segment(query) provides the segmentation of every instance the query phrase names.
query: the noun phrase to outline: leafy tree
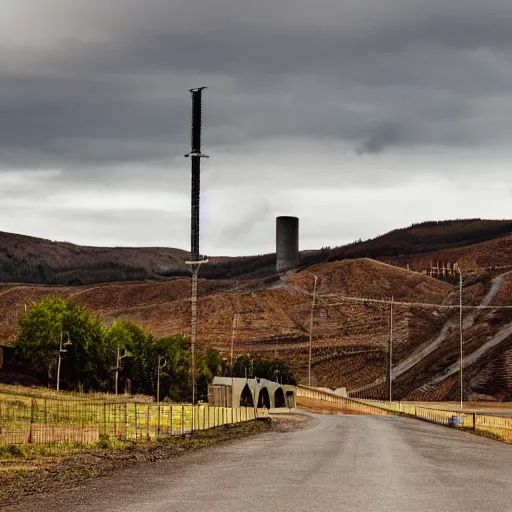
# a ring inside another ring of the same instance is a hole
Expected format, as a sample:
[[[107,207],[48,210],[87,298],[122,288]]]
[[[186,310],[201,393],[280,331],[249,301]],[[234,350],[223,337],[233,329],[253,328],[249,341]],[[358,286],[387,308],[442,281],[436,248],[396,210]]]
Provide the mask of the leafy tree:
[[[225,368],[225,362],[220,353],[216,350],[212,348],[208,348],[205,353],[199,354],[196,359],[197,381],[198,399],[203,400],[207,400],[208,392],[208,384],[212,382],[214,376],[220,376],[224,374]]]
[[[255,376],[266,379],[279,382],[283,384],[296,384],[296,382],[289,367],[283,361],[275,359],[272,360],[258,359],[254,361],[254,370]]]
[[[63,359],[62,377],[75,387],[83,387],[87,389],[98,386],[99,382],[104,373],[107,355],[103,345],[105,331],[98,316],[93,315],[85,308],[77,304],[54,297],[49,297],[32,306],[20,320],[20,328],[18,337],[15,343],[16,351],[23,360],[27,362],[30,368],[39,373],[45,373],[49,383],[53,379],[58,359],[61,335],[71,342]]]
[[[182,335],[175,335],[161,338],[156,341],[154,348],[155,360],[160,356],[165,360],[165,365],[161,372],[161,390],[162,394],[168,396],[175,401],[184,401],[189,399],[191,395],[191,391],[189,375],[189,350],[190,342],[188,338]]]
[[[106,339],[106,343],[111,354],[112,367],[114,368],[116,363],[118,346],[125,355],[129,353],[129,357],[123,359],[120,375],[125,381],[129,379],[131,383],[133,392],[151,394],[153,394],[156,384],[156,367],[153,356],[154,338],[144,328],[133,322],[127,320],[115,321],[107,332]]]
[[[281,382],[283,384],[295,384],[296,382],[290,369],[283,361],[275,359],[266,359],[259,356],[253,357],[249,354],[238,356],[234,364],[234,369],[233,373],[235,377],[245,377],[247,372],[247,377],[252,378],[252,377],[263,378],[269,380]]]
[[[65,334],[67,333],[71,344],[68,348],[69,361],[67,365],[68,371],[66,375],[69,382],[76,388],[82,387],[86,390],[93,389],[98,389],[108,376],[109,351],[105,343],[105,329],[99,317],[93,314],[83,306],[73,303],[68,303],[63,325]]]
[[[56,367],[61,334],[64,328],[64,320],[67,309],[67,303],[62,299],[54,297],[49,297],[32,306],[21,318],[19,324],[20,329],[18,337],[14,345],[19,356],[36,372],[46,374],[49,385]]]
[[[161,357],[161,394],[177,401],[189,400],[191,396],[189,368],[189,356],[190,340],[182,335],[167,336],[157,340],[141,326],[128,320],[116,321],[106,330],[100,319],[81,305],[58,298],[51,297],[42,300],[30,308],[20,320],[20,332],[15,344],[18,354],[35,372],[46,375],[49,383],[53,380],[58,359],[61,336],[71,342],[64,356],[60,379],[77,389],[109,389],[116,363],[118,348],[123,357],[119,374],[120,384],[130,382],[133,392],[155,395],[156,389],[158,358]],[[198,399],[206,398],[208,384],[215,375],[222,375],[225,370],[225,363],[218,351],[210,348],[196,357],[196,371],[198,387]]]
[[[253,368],[251,356],[249,354],[245,354],[237,357],[233,365],[233,376],[240,378],[253,378]]]

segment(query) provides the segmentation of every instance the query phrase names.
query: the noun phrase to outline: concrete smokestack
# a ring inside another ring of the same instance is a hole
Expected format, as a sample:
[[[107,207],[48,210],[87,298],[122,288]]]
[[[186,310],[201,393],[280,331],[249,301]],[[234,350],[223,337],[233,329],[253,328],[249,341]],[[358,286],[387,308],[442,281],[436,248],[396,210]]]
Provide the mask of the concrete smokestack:
[[[299,264],[299,220],[297,217],[281,216],[276,218],[276,270],[278,273],[297,268]]]

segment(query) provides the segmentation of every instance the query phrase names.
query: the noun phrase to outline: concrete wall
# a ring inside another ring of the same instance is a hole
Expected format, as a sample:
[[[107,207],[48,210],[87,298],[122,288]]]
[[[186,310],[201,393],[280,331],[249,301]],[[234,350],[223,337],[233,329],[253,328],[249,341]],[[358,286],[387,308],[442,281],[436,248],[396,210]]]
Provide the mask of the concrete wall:
[[[283,272],[299,267],[299,219],[296,217],[281,216],[276,218],[276,272]]]
[[[241,402],[242,395],[251,399],[253,405],[273,409],[279,406],[289,408],[295,408],[296,387],[289,385],[284,385],[264,379],[254,379],[222,377],[214,377],[212,384],[209,388],[209,401],[210,405],[221,406],[225,406],[237,408],[241,406]],[[231,398],[231,404],[226,405],[227,396]],[[230,390],[226,390],[229,386]]]

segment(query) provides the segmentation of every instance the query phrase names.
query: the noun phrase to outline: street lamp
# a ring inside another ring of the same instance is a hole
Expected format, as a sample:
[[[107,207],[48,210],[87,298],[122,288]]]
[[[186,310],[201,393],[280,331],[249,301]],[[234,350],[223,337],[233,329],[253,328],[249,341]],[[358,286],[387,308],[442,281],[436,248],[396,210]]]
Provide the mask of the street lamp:
[[[66,332],[67,336],[67,340],[63,345],[63,332],[61,329],[60,338],[59,355],[58,360],[57,377],[57,381],[56,388],[58,392],[60,388],[60,374],[62,355],[67,352],[67,349],[63,348],[72,344],[69,336],[69,332],[67,330]]]
[[[116,361],[116,365],[113,369],[115,372],[115,394],[117,397],[118,393],[118,382],[119,372],[121,368],[121,361],[123,358],[131,356],[131,355],[126,348],[123,348],[124,352],[122,356],[120,352],[121,349],[119,345],[119,343],[117,347]]]
[[[160,363],[163,356],[159,355],[158,354],[157,371],[157,395],[156,400],[157,398],[157,404],[159,404],[160,400],[160,371],[166,367],[167,362],[165,358],[163,358],[164,360],[163,364]]]

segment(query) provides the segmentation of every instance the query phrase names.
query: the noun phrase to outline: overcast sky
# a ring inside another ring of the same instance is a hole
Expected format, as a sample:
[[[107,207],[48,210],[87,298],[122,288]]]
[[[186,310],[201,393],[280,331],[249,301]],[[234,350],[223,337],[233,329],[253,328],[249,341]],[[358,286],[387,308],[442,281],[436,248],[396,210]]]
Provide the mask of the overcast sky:
[[[3,0],[0,26],[0,230],[89,245],[190,247],[190,161],[182,157],[190,148],[190,88],[207,85],[204,95],[203,150],[211,156],[202,169],[201,252],[210,255],[263,254],[275,250],[275,216],[300,216],[300,249],[311,249],[369,238],[420,221],[471,217],[511,219],[512,161],[512,2],[508,0],[260,0],[248,3],[236,0]]]

